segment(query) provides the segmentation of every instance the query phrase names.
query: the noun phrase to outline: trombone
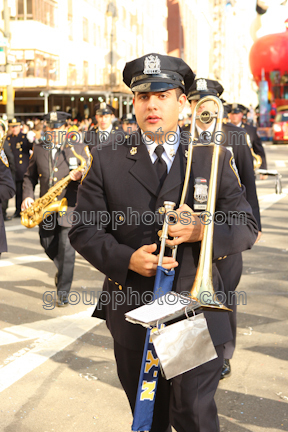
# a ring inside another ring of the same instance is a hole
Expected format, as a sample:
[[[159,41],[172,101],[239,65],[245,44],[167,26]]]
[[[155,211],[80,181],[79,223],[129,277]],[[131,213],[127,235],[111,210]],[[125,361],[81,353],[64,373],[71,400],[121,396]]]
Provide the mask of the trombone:
[[[213,216],[215,211],[216,203],[217,178],[220,152],[220,145],[213,143],[213,153],[207,203],[206,216],[212,216],[210,223],[205,223],[203,236],[197,270],[194,282],[190,292],[191,299],[198,302],[202,308],[213,308],[226,311],[232,311],[217,299],[213,286],[212,271],[213,238],[214,228]],[[192,117],[190,133],[190,140],[188,148],[187,164],[183,188],[180,201],[179,207],[184,204],[186,199],[191,171],[194,144],[196,125],[196,119],[208,124],[212,119],[216,119],[215,133],[222,131],[222,125],[224,108],[220,99],[214,96],[207,96],[198,101]],[[168,239],[168,222],[165,216],[162,232],[160,236],[161,244],[159,258],[159,265],[161,265],[164,254],[166,239]],[[215,102],[218,107],[218,113],[214,114],[208,111],[204,111],[198,116],[197,111],[201,104],[209,100]],[[175,203],[168,202],[164,202],[165,213],[174,209]],[[176,259],[177,250],[177,246],[172,246],[172,257]],[[209,300],[204,300],[204,294],[208,294]]]

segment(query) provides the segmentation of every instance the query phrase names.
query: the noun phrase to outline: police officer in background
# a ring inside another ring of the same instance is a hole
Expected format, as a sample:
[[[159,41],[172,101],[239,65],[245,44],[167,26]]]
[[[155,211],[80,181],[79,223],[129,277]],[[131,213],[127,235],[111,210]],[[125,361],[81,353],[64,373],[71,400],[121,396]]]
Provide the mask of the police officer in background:
[[[238,127],[242,128],[249,134],[252,146],[255,154],[260,155],[262,159],[262,163],[259,169],[267,169],[267,165],[265,151],[262,144],[261,139],[257,133],[257,128],[252,125],[243,122],[243,117],[246,112],[246,108],[240,104],[234,103],[230,105],[231,108],[229,113],[229,117],[232,124]],[[264,179],[264,176],[260,176],[261,179]]]
[[[2,201],[11,199],[15,194],[15,185],[10,171],[9,166],[8,160],[5,154],[3,148],[0,154],[0,258],[2,252],[7,252],[7,244],[5,230],[4,222],[2,212]]]
[[[193,217],[193,178],[201,176],[208,178],[211,170],[212,147],[195,147],[187,203],[178,210],[183,184],[186,164],[185,147],[178,125],[178,117],[187,102],[185,93],[192,85],[195,75],[188,65],[180,58],[152,53],[125,64],[123,79],[133,92],[135,114],[140,129],[115,148],[115,141],[112,135],[107,143],[92,150],[93,162],[78,191],[76,211],[81,215],[84,210],[88,212],[99,211],[112,215],[120,211],[129,219],[128,212],[139,215],[139,223],[125,222],[113,229],[110,222],[86,224],[82,217],[72,228],[69,235],[73,247],[96,268],[106,275],[103,290],[113,296],[121,290],[126,294],[128,288],[139,293],[139,302],[133,297],[116,307],[110,302],[100,311],[101,297],[93,316],[104,317],[114,340],[114,350],[119,378],[128,398],[132,411],[135,403],[146,331],[142,326],[129,323],[125,320],[124,313],[144,303],[141,294],[153,289],[158,260],[157,253],[160,243],[158,235],[159,221],[145,223],[141,217],[148,212],[156,214],[165,200],[175,202],[177,212],[188,211],[192,218],[186,226],[180,223],[169,227],[170,245],[178,244],[178,263],[170,256],[164,256],[163,267],[169,269],[176,268],[173,290],[181,292],[190,290],[194,280],[199,256],[199,246],[203,236],[203,225],[197,216]],[[216,359],[167,381],[160,374],[156,395],[153,422],[150,432],[171,432],[170,422],[178,432],[219,432],[219,425],[214,396],[220,378],[223,362],[223,344],[232,338],[228,313],[212,311],[206,313],[208,327],[218,355]],[[237,180],[237,176],[229,163],[231,153],[224,148],[220,148],[217,208],[221,211],[235,210],[236,219],[240,211],[246,211],[247,224],[243,224],[237,219],[237,226],[220,225],[214,226],[214,260],[229,254],[237,253],[252,246],[257,236],[256,222],[251,213],[251,209],[244,196],[245,192]],[[213,263],[213,272],[217,286],[222,288],[222,281]],[[173,133],[173,143],[168,141]]]
[[[93,126],[85,135],[85,143],[89,145],[90,150],[96,145],[107,140],[112,132],[112,134],[123,129],[119,126],[113,126],[112,120],[114,115],[114,108],[110,105],[105,102],[102,102],[97,104],[94,107],[96,112],[95,117],[97,122],[97,126]]]
[[[138,128],[137,122],[135,114],[131,113],[126,113],[128,114],[124,114],[121,119],[122,125],[124,132],[130,134],[136,131]]]
[[[22,211],[28,208],[34,201],[34,190],[40,178],[40,197],[44,195],[53,186],[61,179],[69,175],[71,180],[68,185],[56,199],[60,200],[65,197],[68,202],[68,207],[67,214],[62,215],[58,213],[46,218],[39,226],[39,230],[40,242],[49,258],[53,260],[58,270],[55,277],[55,284],[57,288],[58,297],[57,306],[64,306],[68,305],[68,295],[72,284],[75,258],[75,251],[70,244],[68,234],[71,224],[69,214],[71,215],[76,203],[78,185],[82,175],[82,171],[73,171],[79,166],[80,162],[78,158],[73,153],[65,137],[67,130],[66,120],[71,116],[67,112],[50,112],[43,117],[46,122],[46,130],[43,141],[34,145],[34,150],[24,177]],[[75,144],[75,152],[88,160],[90,156],[89,148],[81,144]]]
[[[32,150],[33,144],[27,139],[26,134],[21,133],[21,123],[18,119],[14,118],[11,120],[9,120],[9,125],[12,130],[12,134],[7,137],[7,140],[10,147],[14,156],[15,170],[16,196],[16,210],[13,216],[17,218],[20,217],[22,198],[23,178],[29,164],[30,150]]]
[[[218,143],[223,142],[223,145],[231,151],[231,160],[233,155],[236,166],[234,168],[238,171],[241,182],[246,188],[246,198],[250,205],[258,225],[258,240],[261,235],[261,225],[259,205],[256,190],[253,162],[251,152],[246,142],[245,134],[242,129],[237,127],[230,123],[222,124],[223,140],[214,135],[215,130],[216,120],[212,118],[210,123],[204,123],[199,120],[196,120],[196,137],[202,141],[209,141],[215,139]],[[230,360],[232,359],[236,344],[236,334],[237,328],[236,319],[237,299],[229,294],[234,292],[239,284],[243,268],[242,259],[242,253],[228,256],[225,260],[218,260],[216,264],[224,284],[226,296],[232,300],[228,305],[233,311],[229,315],[233,339],[224,344],[224,359],[221,379],[229,376],[231,372]],[[200,78],[195,81],[190,89],[187,97],[191,105],[192,112],[200,99],[210,95],[220,97],[224,90],[223,86],[218,81]],[[217,110],[217,105],[212,101],[208,101],[201,104],[197,113],[199,115],[204,111],[208,110],[214,114]]]

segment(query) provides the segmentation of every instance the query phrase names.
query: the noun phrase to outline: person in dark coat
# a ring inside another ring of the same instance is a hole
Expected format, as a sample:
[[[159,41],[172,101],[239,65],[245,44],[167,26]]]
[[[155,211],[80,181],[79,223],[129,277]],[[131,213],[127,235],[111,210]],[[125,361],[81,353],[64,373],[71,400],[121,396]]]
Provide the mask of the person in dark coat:
[[[0,152],[0,258],[2,252],[7,252],[7,245],[5,229],[3,216],[2,211],[2,202],[11,198],[15,195],[15,186],[9,166],[9,163],[3,149]]]
[[[45,194],[63,178],[69,175],[71,176],[61,194],[56,197],[59,202],[62,198],[66,198],[68,203],[68,210],[64,215],[61,211],[56,215],[47,210],[48,214],[44,220],[39,226],[39,230],[40,242],[49,258],[53,260],[58,270],[55,277],[55,284],[57,287],[58,298],[57,305],[62,306],[68,305],[68,297],[73,279],[75,256],[75,251],[71,246],[67,235],[71,225],[71,216],[76,203],[78,185],[82,175],[82,171],[73,171],[80,165],[80,161],[74,154],[65,137],[66,129],[66,120],[70,115],[64,112],[58,112],[47,113],[44,117],[47,123],[46,134],[42,142],[35,144],[33,154],[30,160],[27,171],[24,176],[23,195],[22,212],[34,203],[34,189],[40,179],[40,198]],[[88,161],[90,154],[88,147],[81,144],[74,144],[75,152]]]
[[[30,150],[32,151],[33,143],[29,142],[25,134],[21,133],[21,123],[18,119],[14,118],[11,120],[9,120],[9,125],[12,129],[12,134],[7,137],[7,140],[10,147],[14,156],[15,170],[16,197],[16,209],[13,217],[20,217],[21,208],[21,204],[23,199],[23,195],[22,191],[23,187],[23,178],[29,164]]]
[[[203,225],[198,217],[193,215],[195,179],[201,176],[209,183],[211,166],[212,147],[195,148],[193,158],[187,203],[178,210],[187,160],[185,142],[180,136],[177,117],[187,103],[185,93],[191,87],[195,75],[187,64],[178,58],[153,53],[127,63],[123,72],[123,78],[134,94],[134,107],[139,130],[117,145],[113,136],[105,143],[92,150],[93,162],[79,189],[76,209],[77,219],[69,234],[72,246],[97,269],[106,275],[102,294],[111,298],[121,292],[126,296],[121,304],[102,300],[98,302],[93,316],[105,318],[114,341],[114,350],[119,378],[128,398],[132,411],[134,410],[139,374],[146,331],[143,327],[125,321],[124,313],[144,303],[143,292],[153,292],[154,280],[158,261],[159,243],[158,232],[161,226],[158,216],[165,200],[176,202],[177,214],[187,211],[191,217],[189,224],[185,225],[180,222],[173,226],[169,226],[170,244],[179,244],[177,261],[168,256],[164,256],[163,265],[166,269],[176,268],[173,289],[178,292],[190,291],[195,277],[203,231]],[[220,377],[223,363],[223,344],[232,338],[228,312],[205,312],[210,334],[218,355],[216,359],[167,381],[159,375],[152,428],[151,432],[171,432],[171,423],[176,431],[215,432],[220,430],[214,397]],[[237,226],[233,222],[215,226],[213,254],[213,275],[215,291],[224,289],[215,263],[219,259],[225,259],[229,255],[251,248],[257,237],[257,225],[237,175],[231,166],[231,152],[221,147],[217,185],[217,197],[216,210],[226,214],[230,211],[244,212],[246,223],[242,225],[239,213],[235,213]],[[87,225],[82,215],[84,211],[97,213],[94,223]],[[172,136],[176,139],[171,143],[168,137]],[[129,291],[136,295],[128,296]]]
[[[220,143],[230,150],[234,158],[236,166],[242,185],[244,185],[246,190],[246,198],[250,205],[258,226],[258,241],[261,235],[261,225],[259,205],[257,196],[253,164],[253,160],[250,149],[247,144],[244,130],[230,123],[222,124],[222,131],[218,138],[215,132],[215,120],[211,119],[211,122],[204,123],[199,119],[196,122],[196,139],[204,142],[206,137],[208,142],[215,140],[216,142]],[[224,284],[225,294],[231,299],[229,306],[234,312],[229,314],[233,339],[224,345],[224,360],[221,378],[229,376],[231,372],[230,360],[232,359],[236,344],[236,333],[237,327],[236,320],[237,298],[232,295],[235,291],[240,281],[243,268],[242,261],[242,253],[228,256],[226,260],[217,261],[217,266]],[[195,80],[187,95],[190,102],[192,111],[194,111],[196,105],[201,98],[210,95],[220,97],[225,89],[218,81],[202,78]],[[198,115],[207,109],[214,114],[218,110],[216,105],[213,101],[209,101],[199,106]],[[189,129],[185,128],[186,132]]]
[[[257,133],[257,128],[242,121],[245,111],[246,113],[246,108],[240,104],[234,103],[230,105],[229,117],[232,124],[236,126],[244,129],[249,135],[253,149],[256,155],[260,155],[262,159],[262,163],[259,169],[263,169],[267,170],[266,154],[262,144],[261,139]],[[263,179],[265,177],[259,176]]]
[[[105,102],[97,103],[94,108],[96,113],[95,116],[97,122],[97,126],[92,126],[89,131],[85,132],[85,138],[84,142],[89,145],[90,150],[96,145],[107,140],[111,134],[124,134],[121,126],[112,124],[112,120],[114,115],[114,108],[109,104]]]
[[[10,146],[7,140],[5,140],[3,150],[4,148],[4,152],[7,157],[13,180],[14,180],[15,183],[15,165],[14,156]],[[2,203],[2,212],[4,221],[8,221],[12,219],[12,217],[7,215],[7,212],[9,200],[3,200]]]

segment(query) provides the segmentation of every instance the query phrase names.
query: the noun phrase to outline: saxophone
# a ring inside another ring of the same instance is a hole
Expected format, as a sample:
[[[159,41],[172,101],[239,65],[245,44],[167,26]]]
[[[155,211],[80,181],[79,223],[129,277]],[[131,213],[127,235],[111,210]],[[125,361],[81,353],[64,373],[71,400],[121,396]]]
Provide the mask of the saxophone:
[[[256,154],[253,149],[250,137],[248,133],[246,135],[246,140],[251,152],[253,159],[253,164],[254,170],[255,170],[259,169],[262,164],[262,160],[261,156]]]
[[[20,213],[21,217],[21,224],[28,228],[32,228],[41,223],[45,217],[46,217],[52,212],[58,212],[63,215],[67,211],[68,205],[67,200],[68,199],[64,198],[59,201],[57,198],[68,185],[71,181],[70,174],[59,181],[53,186],[48,190],[48,192],[41,197],[34,201],[32,205],[25,210]],[[86,161],[83,157],[76,153],[74,147],[70,146],[73,153],[81,162],[81,165],[77,168],[73,170],[75,172],[80,171],[86,167]]]

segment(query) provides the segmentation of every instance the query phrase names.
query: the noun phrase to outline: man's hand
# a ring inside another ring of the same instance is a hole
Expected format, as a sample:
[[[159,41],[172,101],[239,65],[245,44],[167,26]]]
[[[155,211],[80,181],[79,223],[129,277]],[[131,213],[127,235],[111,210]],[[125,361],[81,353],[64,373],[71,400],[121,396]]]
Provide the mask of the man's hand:
[[[158,263],[158,257],[152,253],[157,250],[157,245],[155,244],[145,245],[136,250],[132,255],[130,259],[129,267],[128,268],[139,274],[143,276],[150,277],[155,275]],[[178,266],[178,262],[173,258],[169,257],[165,257],[164,256],[162,266],[169,270],[174,268]]]
[[[30,198],[32,197],[28,197],[24,200],[23,201],[21,205],[21,211],[23,211],[27,209],[29,207],[34,203],[34,199]]]
[[[176,210],[178,217],[178,222],[174,225],[169,225],[168,233],[170,237],[174,237],[174,240],[167,240],[167,245],[178,245],[185,242],[194,242],[201,241],[203,237],[204,225],[196,214],[192,210],[188,205],[184,204]]]
[[[259,230],[257,238],[255,242],[255,244],[258,243],[262,235],[262,232],[260,231]]]
[[[71,180],[76,181],[80,180],[82,176],[82,171],[78,171],[75,170],[71,171],[70,170],[70,174],[69,172]]]

